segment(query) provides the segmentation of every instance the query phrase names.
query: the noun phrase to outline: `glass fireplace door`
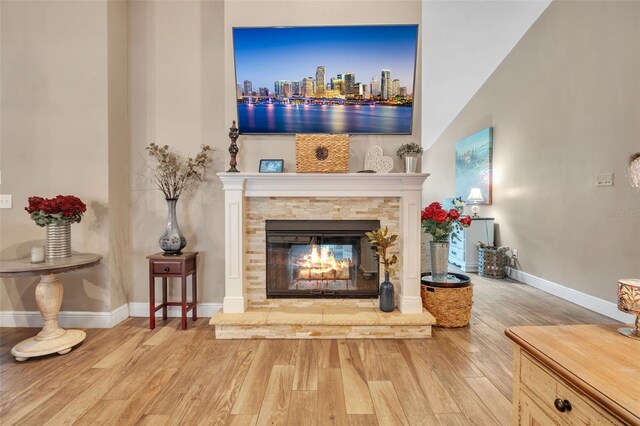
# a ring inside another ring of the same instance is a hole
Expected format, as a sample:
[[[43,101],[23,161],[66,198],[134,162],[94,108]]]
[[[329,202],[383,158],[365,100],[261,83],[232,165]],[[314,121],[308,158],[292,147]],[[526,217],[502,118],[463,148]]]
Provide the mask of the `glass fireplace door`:
[[[290,230],[277,232],[267,232],[267,297],[378,297],[378,259],[370,247],[368,239],[361,231],[343,231],[336,233],[329,233],[304,231],[298,232]]]

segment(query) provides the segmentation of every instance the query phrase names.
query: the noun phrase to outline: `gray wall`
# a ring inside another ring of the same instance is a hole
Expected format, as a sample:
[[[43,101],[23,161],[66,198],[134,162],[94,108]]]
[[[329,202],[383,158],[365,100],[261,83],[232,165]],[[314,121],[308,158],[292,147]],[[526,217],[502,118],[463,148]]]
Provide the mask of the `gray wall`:
[[[215,148],[213,165],[209,171],[209,180],[193,196],[181,198],[178,207],[179,223],[189,242],[187,249],[200,251],[199,281],[201,289],[199,295],[201,302],[221,302],[224,295],[224,196],[221,184],[215,174],[228,168],[228,129],[236,118],[235,99],[235,80],[231,28],[236,26],[319,25],[382,23],[420,23],[421,1],[364,1],[339,3],[340,13],[324,1],[228,1],[222,2],[129,2],[129,31],[131,158],[133,177],[131,201],[133,289],[130,302],[146,302],[148,298],[146,254],[158,250],[157,241],[166,220],[166,205],[161,193],[138,175],[147,160],[143,148],[150,142],[168,144],[185,152],[195,153],[202,142]],[[239,138],[238,168],[242,171],[256,172],[260,158],[283,158],[289,171],[295,171],[295,153],[293,136],[243,136]],[[360,136],[352,138],[350,168],[354,171],[362,169],[366,149],[373,144],[382,145],[386,155],[393,155],[400,144],[409,141],[420,141],[420,97],[418,97],[414,118],[414,134],[410,136]],[[418,58],[416,92],[420,92],[420,58]],[[396,172],[401,170],[400,160],[396,159]]]
[[[89,270],[64,274],[65,290],[62,309],[70,311],[108,311],[127,302],[129,282],[128,143],[126,119],[127,103],[125,10],[121,2],[0,2],[1,23],[0,116],[0,166],[2,173],[2,194],[13,194],[13,208],[0,210],[0,256],[5,259],[28,255],[31,245],[44,244],[44,229],[35,225],[24,210],[29,196],[52,197],[59,194],[72,194],[81,198],[89,208],[81,223],[72,225],[72,250],[99,253],[105,258],[102,264]],[[37,311],[33,294],[39,278],[3,279],[0,288],[0,311]]]
[[[100,268],[64,275],[66,289],[62,310],[85,311],[109,311],[126,302],[148,302],[146,255],[159,251],[157,241],[166,223],[166,204],[161,193],[145,178],[147,159],[144,148],[151,142],[169,145],[185,154],[195,154],[203,143],[215,148],[209,179],[195,194],[183,196],[178,205],[179,223],[189,242],[188,250],[200,250],[200,302],[221,302],[224,293],[223,192],[215,173],[228,169],[228,128],[235,117],[234,78],[231,33],[233,25],[315,25],[385,23],[420,23],[421,1],[364,1],[341,3],[338,12],[323,1],[253,2],[229,0],[225,1],[85,2],[4,2],[0,3],[2,55],[1,164],[3,193],[14,194],[14,209],[1,211],[1,257],[25,256],[33,244],[43,244],[44,231],[33,224],[22,209],[29,195],[52,196],[62,192],[80,196],[90,208],[81,224],[73,225],[73,250],[97,252],[106,257]],[[283,158],[291,171],[295,166],[294,142],[291,136],[240,137],[239,169],[256,172],[259,158]],[[350,170],[361,170],[366,149],[377,143],[393,158],[396,148],[404,142],[420,140],[420,99],[418,95],[414,115],[413,136],[360,136],[352,138]],[[4,279],[0,291],[0,311],[36,310],[33,292],[38,278],[17,280]],[[419,94],[421,69],[419,55],[415,90]],[[396,157],[396,172],[402,168]]]
[[[494,168],[493,205],[481,207],[481,215],[495,217],[501,244],[517,248],[519,252],[519,268],[526,272],[606,300],[615,301],[617,278],[640,276],[640,193],[630,186],[625,173],[628,155],[640,149],[640,2],[553,2],[424,156],[423,166],[431,175],[424,191],[424,203],[452,195],[455,190],[455,142],[485,127],[494,126]],[[595,187],[595,173],[615,172],[615,187]]]

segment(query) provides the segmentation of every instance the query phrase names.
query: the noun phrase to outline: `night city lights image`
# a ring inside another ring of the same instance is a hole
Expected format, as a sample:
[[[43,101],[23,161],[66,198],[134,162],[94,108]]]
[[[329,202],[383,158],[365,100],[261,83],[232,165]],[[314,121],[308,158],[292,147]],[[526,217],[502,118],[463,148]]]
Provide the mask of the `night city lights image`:
[[[376,25],[363,26],[287,27],[233,28],[238,122],[240,134],[287,133],[411,134],[418,25]]]

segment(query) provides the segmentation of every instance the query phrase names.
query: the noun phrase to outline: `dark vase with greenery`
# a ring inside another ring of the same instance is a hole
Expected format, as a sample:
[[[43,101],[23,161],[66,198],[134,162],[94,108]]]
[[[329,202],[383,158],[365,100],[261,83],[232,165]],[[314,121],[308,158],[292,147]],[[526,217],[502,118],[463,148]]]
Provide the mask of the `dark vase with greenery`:
[[[379,300],[380,310],[384,312],[392,312],[395,306],[394,295],[394,285],[390,281],[389,272],[385,272],[385,281],[381,283],[380,288],[380,293]]]
[[[380,262],[384,267],[385,277],[385,281],[380,284],[379,301],[380,310],[384,312],[392,312],[395,308],[394,285],[390,281],[390,276],[395,272],[391,266],[397,263],[398,259],[395,254],[388,258],[387,253],[388,249],[394,244],[398,237],[395,233],[390,235],[387,227],[380,229],[370,232],[365,233],[370,241],[371,248],[375,251],[379,258]]]

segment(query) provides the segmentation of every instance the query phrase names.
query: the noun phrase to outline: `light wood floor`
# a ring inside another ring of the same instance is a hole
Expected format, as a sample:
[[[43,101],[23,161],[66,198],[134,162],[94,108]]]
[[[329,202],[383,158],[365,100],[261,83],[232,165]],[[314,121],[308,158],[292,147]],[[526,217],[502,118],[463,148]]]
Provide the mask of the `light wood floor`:
[[[35,329],[0,329],[0,425],[127,424],[218,424],[222,425],[267,424],[313,425],[318,424],[355,425],[487,425],[510,424],[512,346],[502,333],[506,326],[614,322],[609,319],[524,285],[507,281],[489,280],[474,276],[475,290],[473,317],[470,326],[459,329],[434,329],[434,339],[423,340],[227,341],[215,340],[207,318],[200,319],[187,331],[180,330],[178,320],[172,319],[149,332],[147,318],[133,318],[112,329],[88,329],[86,342],[65,356],[50,356],[18,363],[10,356],[10,348],[19,341],[36,333]]]

